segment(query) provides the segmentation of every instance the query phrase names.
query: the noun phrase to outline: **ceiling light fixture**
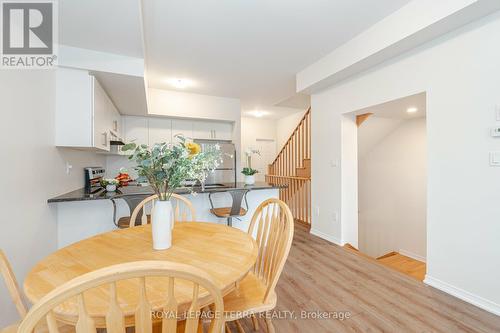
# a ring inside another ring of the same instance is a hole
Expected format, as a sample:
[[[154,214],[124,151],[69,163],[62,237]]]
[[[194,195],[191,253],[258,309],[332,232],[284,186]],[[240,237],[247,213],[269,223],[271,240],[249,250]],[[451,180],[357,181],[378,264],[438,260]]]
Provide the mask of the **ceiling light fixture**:
[[[188,87],[193,85],[193,82],[187,79],[173,78],[168,80],[167,79],[167,83],[176,88],[180,89],[184,89]]]
[[[258,118],[262,118],[264,116],[268,114],[268,112],[263,111],[259,111],[255,110],[257,111],[252,111],[248,113],[253,116]]]
[[[414,113],[418,112],[418,108],[416,107],[410,107],[407,109],[407,113]]]

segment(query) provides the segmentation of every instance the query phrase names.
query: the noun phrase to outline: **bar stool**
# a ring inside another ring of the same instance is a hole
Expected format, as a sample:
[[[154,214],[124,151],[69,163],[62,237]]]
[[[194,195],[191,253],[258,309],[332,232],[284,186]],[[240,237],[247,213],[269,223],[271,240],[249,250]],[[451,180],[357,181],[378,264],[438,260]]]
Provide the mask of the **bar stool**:
[[[130,210],[130,215],[135,209],[143,200],[150,195],[131,195],[127,196],[119,197],[119,199],[123,199],[127,204]],[[111,197],[111,201],[113,205],[113,221],[116,226],[121,229],[128,228],[130,225],[130,220],[131,216],[122,217],[116,221],[117,211],[117,205],[115,199]],[[137,216],[135,225],[141,225],[141,219],[142,215],[140,212]],[[147,215],[148,221],[150,223],[150,215]]]
[[[241,217],[247,214],[249,208],[248,207],[247,194],[249,190],[245,189],[236,189],[232,190],[224,191],[231,195],[232,199],[232,207],[223,207],[215,208],[212,199],[212,195],[224,192],[217,192],[209,193],[209,199],[211,207],[210,212],[214,215],[220,218],[227,218],[227,226],[232,226],[233,218]],[[245,208],[242,207],[243,200],[245,204]]]

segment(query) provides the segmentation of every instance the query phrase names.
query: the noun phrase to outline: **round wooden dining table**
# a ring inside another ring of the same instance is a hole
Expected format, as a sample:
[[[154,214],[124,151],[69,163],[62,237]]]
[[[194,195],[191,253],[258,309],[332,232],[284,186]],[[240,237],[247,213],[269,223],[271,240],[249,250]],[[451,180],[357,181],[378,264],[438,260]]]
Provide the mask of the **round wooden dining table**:
[[[37,302],[55,288],[83,274],[112,265],[134,261],[151,260],[164,260],[192,265],[203,270],[212,276],[224,296],[236,288],[238,282],[243,279],[256,262],[258,250],[255,240],[249,235],[237,229],[212,223],[192,222],[177,222],[173,230],[172,247],[166,250],[158,251],[153,250],[152,241],[151,225],[146,225],[104,233],[78,242],[56,251],[38,263],[27,276],[24,283],[24,290],[27,297],[33,304]],[[118,299],[128,323],[133,325],[133,316],[139,300],[139,284],[137,279],[117,282]],[[104,325],[109,302],[109,285],[86,291],[85,300],[90,315],[96,319],[96,326]],[[160,312],[165,303],[168,284],[164,277],[151,277],[146,279],[147,298],[153,309]],[[76,324],[78,309],[77,299],[67,301],[56,308],[54,314],[59,321],[70,324]],[[185,281],[176,281],[175,294],[178,303],[188,305],[192,300],[192,292],[193,284]],[[201,289],[199,298],[207,304],[211,303],[209,299],[203,300],[204,293]]]

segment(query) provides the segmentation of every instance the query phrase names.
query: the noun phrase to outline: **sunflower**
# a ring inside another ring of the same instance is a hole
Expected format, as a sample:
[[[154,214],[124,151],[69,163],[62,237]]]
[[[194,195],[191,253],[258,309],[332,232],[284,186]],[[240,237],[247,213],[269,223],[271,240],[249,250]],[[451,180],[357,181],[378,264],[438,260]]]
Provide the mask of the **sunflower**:
[[[188,150],[190,154],[190,157],[192,157],[200,153],[201,152],[201,148],[199,144],[191,142],[187,142],[185,145],[185,146]]]

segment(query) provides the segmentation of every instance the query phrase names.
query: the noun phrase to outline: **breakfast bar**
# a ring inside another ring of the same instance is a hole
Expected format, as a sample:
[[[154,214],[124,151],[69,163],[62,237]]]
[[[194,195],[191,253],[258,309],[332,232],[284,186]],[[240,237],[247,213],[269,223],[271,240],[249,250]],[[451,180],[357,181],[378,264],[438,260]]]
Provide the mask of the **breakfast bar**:
[[[115,221],[122,217],[130,216],[130,209],[123,198],[127,196],[133,196],[142,195],[146,197],[154,194],[153,188],[146,186],[131,185],[119,188],[116,192],[109,192],[102,190],[92,194],[87,194],[83,188],[49,199],[48,203],[54,208],[57,219],[58,247],[61,248],[87,238],[116,229]],[[247,185],[238,182],[236,183],[224,183],[205,186],[205,188],[197,187],[186,187],[177,189],[175,193],[186,196],[192,203],[196,211],[197,220],[211,223],[226,224],[226,219],[216,217],[210,212],[211,206],[209,199],[210,192],[215,207],[230,207],[232,203],[229,191],[233,190],[244,189],[248,190],[247,196],[248,208],[246,215],[234,220],[233,227],[246,231],[253,213],[260,203],[271,198],[279,198],[279,190],[280,186],[263,182],[258,182],[252,185]],[[113,202],[116,203],[116,215],[114,210]]]

